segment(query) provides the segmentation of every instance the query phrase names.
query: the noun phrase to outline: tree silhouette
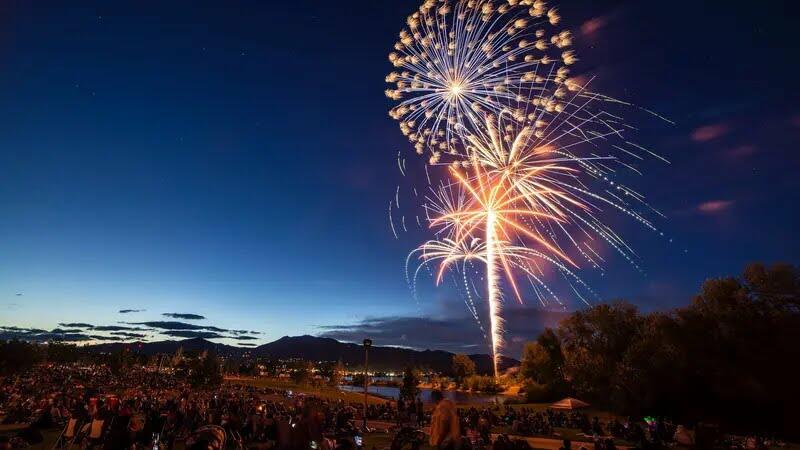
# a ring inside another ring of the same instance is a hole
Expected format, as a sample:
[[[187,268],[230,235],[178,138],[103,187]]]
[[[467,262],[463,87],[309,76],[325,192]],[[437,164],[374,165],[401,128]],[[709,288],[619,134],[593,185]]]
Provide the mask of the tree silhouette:
[[[785,264],[767,265],[757,263],[747,266],[740,277],[726,277],[707,280],[687,307],[642,315],[634,306],[624,302],[600,305],[572,314],[561,322],[556,330],[546,330],[536,342],[527,344],[523,353],[521,375],[533,389],[560,387],[562,391],[582,397],[601,407],[608,407],[621,414],[640,415],[666,415],[678,420],[700,421],[712,419],[731,430],[781,432],[788,438],[800,437],[798,408],[786,408],[787,399],[800,398],[796,364],[800,358],[800,272],[796,267]]]
[[[463,383],[464,379],[476,373],[476,366],[474,361],[465,354],[455,354],[452,359],[453,371],[456,382],[460,385]]]

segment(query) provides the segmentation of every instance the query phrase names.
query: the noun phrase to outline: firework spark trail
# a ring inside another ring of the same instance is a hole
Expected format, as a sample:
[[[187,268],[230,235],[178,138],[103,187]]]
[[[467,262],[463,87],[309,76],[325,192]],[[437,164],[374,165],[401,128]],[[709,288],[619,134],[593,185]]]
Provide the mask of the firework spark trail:
[[[392,209],[392,203],[391,201],[389,202],[388,213],[389,221],[391,230],[395,239],[399,239],[399,238],[395,229],[393,220]]]
[[[424,0],[420,9],[409,16],[389,59],[396,69],[386,77],[388,97],[399,102],[389,112],[419,154],[431,153],[424,171],[430,193],[421,196],[426,219],[436,236],[409,254],[406,273],[416,295],[416,280],[423,266],[439,265],[432,273],[439,285],[446,270],[462,270],[469,310],[481,326],[467,282],[467,264],[477,259],[486,266],[486,293],[495,376],[503,346],[503,284],[521,304],[524,299],[514,272],[527,277],[536,298],[546,307],[551,301],[564,308],[564,303],[546,282],[543,265],[555,268],[577,299],[589,306],[588,298],[598,295],[574,273],[578,266],[571,253],[592,267],[603,271],[598,245],[606,245],[640,271],[637,253],[601,218],[611,209],[662,235],[645,212],[656,212],[640,193],[617,181],[617,170],[626,169],[641,176],[637,164],[649,157],[669,161],[627,137],[635,128],[605,107],[634,105],[588,90],[594,78],[570,77],[570,67],[578,60],[571,49],[573,35],[567,30],[559,30],[560,14],[540,0]],[[411,277],[408,272],[412,255],[421,261]],[[449,168],[445,174],[430,173],[428,165]],[[398,154],[398,168],[406,176],[405,159]],[[639,107],[650,115],[666,120],[655,112]],[[394,205],[399,209],[399,189],[395,194]],[[395,233],[390,202],[390,223]],[[404,215],[400,224],[406,229]]]
[[[500,352],[503,343],[501,310],[502,294],[498,281],[496,254],[497,239],[496,232],[496,217],[495,213],[490,211],[486,217],[486,249],[487,283],[490,324],[492,336],[493,368],[496,377],[499,372],[498,367]]]
[[[453,185],[442,185],[429,200],[430,205],[437,205],[436,215],[430,222],[432,227],[438,227],[438,232],[448,236],[436,241],[430,241],[420,248],[420,259],[425,263],[436,260],[440,264],[435,278],[439,285],[446,269],[460,261],[473,258],[483,260],[487,268],[487,287],[492,351],[495,376],[499,373],[498,363],[503,344],[502,309],[503,296],[500,284],[500,271],[505,274],[517,299],[521,302],[522,298],[511,271],[515,266],[535,277],[526,266],[519,262],[537,254],[524,247],[514,247],[507,244],[516,234],[525,235],[572,265],[569,257],[517,220],[516,216],[540,217],[553,221],[560,221],[557,217],[538,210],[519,208],[520,196],[514,188],[514,182],[505,174],[493,174],[483,170],[479,164],[472,164],[473,173],[471,177],[451,167],[451,176],[458,182],[459,192],[455,195]],[[473,236],[481,230],[484,237],[483,245]]]

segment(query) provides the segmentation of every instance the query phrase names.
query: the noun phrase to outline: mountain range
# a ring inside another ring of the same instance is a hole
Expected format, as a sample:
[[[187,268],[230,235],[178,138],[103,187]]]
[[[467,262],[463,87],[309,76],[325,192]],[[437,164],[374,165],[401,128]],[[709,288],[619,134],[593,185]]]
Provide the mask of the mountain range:
[[[214,350],[217,354],[227,357],[236,357],[249,356],[258,358],[279,359],[299,358],[311,361],[342,361],[347,367],[364,367],[364,347],[358,344],[341,342],[334,339],[305,335],[292,337],[285,336],[275,341],[252,348],[245,348],[216,343],[200,338],[181,340],[169,340],[152,342],[106,343],[89,346],[90,351],[111,353],[127,348],[147,355],[175,353],[181,347],[186,351],[195,351]],[[417,350],[395,347],[374,346],[369,349],[369,367],[374,370],[383,371],[398,371],[410,366],[446,373],[451,371],[453,353],[440,350]],[[473,354],[469,357],[475,362],[478,373],[487,374],[492,373],[492,360],[490,355],[482,354]],[[520,364],[517,360],[501,357],[501,367],[510,367]]]

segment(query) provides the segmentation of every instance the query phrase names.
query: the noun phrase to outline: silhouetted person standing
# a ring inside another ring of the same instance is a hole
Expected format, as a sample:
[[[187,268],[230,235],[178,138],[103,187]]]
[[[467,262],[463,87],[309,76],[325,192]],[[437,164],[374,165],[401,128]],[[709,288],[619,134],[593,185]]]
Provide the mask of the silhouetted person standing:
[[[434,390],[431,394],[432,399],[436,405],[431,420],[430,445],[439,450],[456,450],[460,439],[459,421],[455,405],[452,401],[443,398],[442,392],[438,390]]]

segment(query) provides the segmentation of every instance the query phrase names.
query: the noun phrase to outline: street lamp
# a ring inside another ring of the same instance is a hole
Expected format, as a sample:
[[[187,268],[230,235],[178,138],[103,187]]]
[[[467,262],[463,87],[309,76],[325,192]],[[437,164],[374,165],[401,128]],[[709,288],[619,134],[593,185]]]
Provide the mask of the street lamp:
[[[368,373],[368,355],[369,349],[372,345],[372,340],[367,338],[363,340],[363,344],[365,351],[365,360],[364,383],[364,398],[363,421],[363,427],[366,431],[367,425],[367,415],[368,393],[369,378]]]

